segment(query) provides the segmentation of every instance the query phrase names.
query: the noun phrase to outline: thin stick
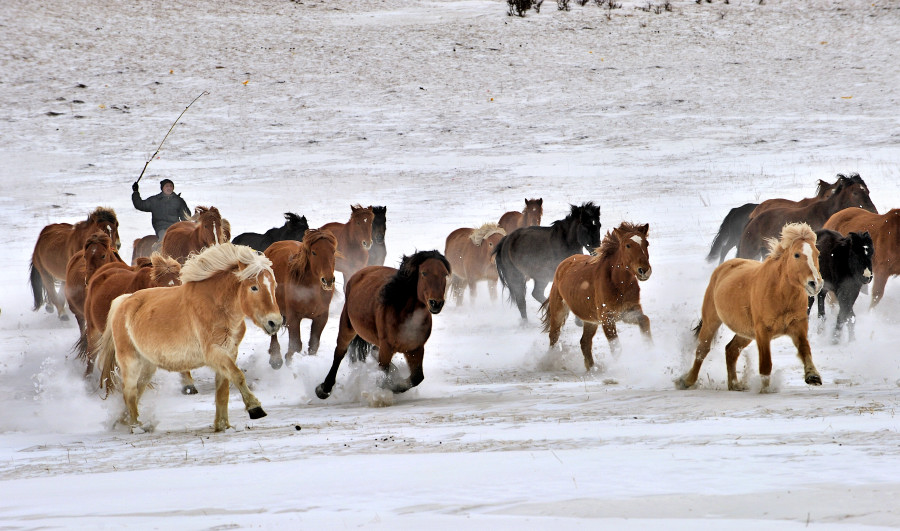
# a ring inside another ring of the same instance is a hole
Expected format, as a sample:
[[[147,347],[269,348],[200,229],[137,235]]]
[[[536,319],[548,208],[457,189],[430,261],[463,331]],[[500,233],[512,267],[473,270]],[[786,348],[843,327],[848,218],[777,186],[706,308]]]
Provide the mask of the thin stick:
[[[139,177],[135,183],[139,183],[145,172],[149,164],[153,159],[157,155],[161,149],[163,144],[180,119],[191,106],[195,102],[204,95],[208,95],[210,93],[208,91],[204,91],[194,99],[181,113],[172,125],[168,131],[157,149],[146,162],[144,167]]]

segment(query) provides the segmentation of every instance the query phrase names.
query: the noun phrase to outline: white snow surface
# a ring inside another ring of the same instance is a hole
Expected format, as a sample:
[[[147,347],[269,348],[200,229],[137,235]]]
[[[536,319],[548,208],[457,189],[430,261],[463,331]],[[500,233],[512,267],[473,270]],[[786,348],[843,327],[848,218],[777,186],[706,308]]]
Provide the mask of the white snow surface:
[[[797,199],[813,195],[817,180],[859,171],[881,213],[900,204],[900,5],[892,0],[671,1],[671,12],[624,0],[616,11],[574,3],[567,13],[546,0],[541,13],[511,18],[500,0],[281,0],[136,2],[7,0],[0,7],[0,246],[0,524],[5,528],[312,528],[535,528],[712,529],[898,527],[900,485],[898,280],[889,280],[884,301],[871,313],[866,294],[857,301],[857,341],[831,345],[832,307],[822,335],[811,322],[812,355],[825,383],[807,387],[791,340],[774,341],[773,393],[726,391],[723,331],[692,390],[677,391],[672,383],[692,359],[692,330],[713,265],[703,259],[729,208],[774,197]],[[231,430],[213,433],[213,372],[197,369],[199,396],[181,396],[177,374],[159,371],[139,407],[154,431],[136,434],[112,424],[123,408],[120,394],[103,401],[69,352],[77,337],[76,324],[32,307],[27,268],[37,235],[47,223],[79,221],[98,205],[116,209],[127,260],[132,239],[151,233],[150,216],[131,207],[129,189],[179,113],[202,91],[209,91],[184,114],[141,180],[145,197],[167,176],[190,205],[216,205],[238,233],[281,226],[284,211],[306,215],[312,227],[349,218],[350,204],[388,206],[388,266],[416,250],[439,249],[454,228],[479,226],[542,196],[545,224],[565,216],[570,204],[597,201],[605,231],[624,221],[650,224],[651,279],[640,286],[655,341],[646,345],[634,325],[618,324],[623,352],[613,359],[602,333],[592,347],[601,370],[586,375],[578,345],[581,330],[568,320],[560,348],[550,351],[532,298],[526,325],[505,298],[492,302],[483,286],[474,304],[446,305],[426,346],[424,383],[394,398],[376,392],[374,366],[341,366],[333,396],[320,401],[313,391],[330,367],[342,297],[336,297],[318,356],[301,356],[277,372],[268,366],[268,336],[249,328],[237,359],[269,416],[250,421],[234,389],[230,401]],[[759,389],[755,345],[750,345],[738,368]]]

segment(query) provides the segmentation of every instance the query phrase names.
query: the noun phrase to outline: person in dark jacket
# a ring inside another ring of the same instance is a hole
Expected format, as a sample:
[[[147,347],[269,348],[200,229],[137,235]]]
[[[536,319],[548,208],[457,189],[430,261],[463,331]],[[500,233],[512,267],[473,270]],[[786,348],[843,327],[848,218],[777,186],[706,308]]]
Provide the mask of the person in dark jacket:
[[[160,182],[161,192],[146,199],[140,198],[139,186],[136,181],[132,186],[132,198],[133,206],[138,210],[152,213],[151,222],[158,239],[157,245],[161,242],[166,231],[171,225],[179,221],[187,220],[190,215],[190,210],[179,194],[174,194],[174,183],[169,179],[164,179]]]

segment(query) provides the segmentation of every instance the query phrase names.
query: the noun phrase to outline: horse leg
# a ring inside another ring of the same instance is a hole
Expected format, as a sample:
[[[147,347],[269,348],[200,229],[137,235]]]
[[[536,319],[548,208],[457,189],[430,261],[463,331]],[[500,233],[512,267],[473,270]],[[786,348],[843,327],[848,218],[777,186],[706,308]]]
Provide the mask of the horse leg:
[[[812,359],[810,346],[807,335],[806,323],[796,324],[796,330],[790,334],[804,367],[804,381],[809,385],[822,385],[821,377],[814,365]]]
[[[767,392],[769,386],[772,367],[771,352],[771,347],[770,343],[772,338],[770,334],[763,323],[758,322],[756,326],[755,333],[759,358],[759,373],[761,377],[761,387],[760,392]],[[791,334],[793,339],[796,334]]]
[[[859,295],[861,285],[848,283],[843,289],[839,289],[838,294],[839,306],[840,304],[839,318],[841,313],[845,313],[844,320],[848,326],[848,341],[855,341],[855,315],[854,308],[855,302]],[[840,331],[836,331],[837,335],[839,340]]]
[[[510,292],[510,295],[520,312],[522,321],[527,321],[525,294],[526,290],[526,278],[516,271],[514,276],[510,270],[507,285]]]
[[[217,432],[223,431],[231,427],[228,417],[228,406],[230,387],[230,381],[217,372],[215,379],[215,411],[214,430]]]
[[[547,286],[552,280],[552,278],[548,280],[540,278],[535,278],[531,294],[533,298],[542,304],[547,298],[544,294],[545,290]]]
[[[824,287],[818,294],[815,298],[817,302],[817,310],[818,324],[817,329],[820,334],[824,331],[825,313],[825,301],[827,293]],[[813,297],[809,297],[811,308]],[[809,315],[809,309],[808,312]]]
[[[315,390],[317,397],[323,400],[329,398],[336,380],[336,375],[340,365],[348,349],[350,343],[356,334],[349,321],[346,305],[346,303],[340,317],[339,332],[332,365],[324,380]]]
[[[698,332],[698,344],[695,353],[694,361],[691,369],[675,381],[676,388],[681,389],[688,389],[692,387],[696,384],[703,361],[710,351],[712,342],[722,322],[714,312],[704,312],[709,314],[706,320],[701,320]]]
[[[736,364],[743,349],[747,347],[753,340],[736,334],[726,346],[725,350],[726,356],[727,380],[728,390],[735,391],[742,391],[746,390],[746,386],[739,382],[737,376]]]
[[[286,317],[287,326],[288,330],[289,342],[287,350],[285,354],[285,363],[289,366],[291,365],[293,354],[302,352],[302,340],[300,328],[301,318],[295,313],[288,310]]]
[[[142,377],[147,369],[143,360],[129,340],[125,337],[125,340],[116,343],[115,357],[122,384],[123,398],[126,408],[121,421],[131,427],[140,427],[137,405],[142,392],[146,385],[141,386]],[[151,376],[153,371],[148,371]],[[149,381],[148,375],[145,381]],[[149,364],[154,369],[153,365]]]
[[[637,304],[627,311],[622,314],[621,320],[628,324],[637,324],[643,336],[646,341],[651,344],[653,343],[649,319],[643,312],[641,305]]]
[[[260,402],[250,390],[247,384],[245,375],[237,366],[235,362],[237,355],[237,347],[230,351],[218,346],[210,346],[204,354],[204,362],[216,372],[216,414],[215,431],[221,431],[227,428],[227,410],[224,415],[224,428],[221,420],[220,409],[227,409],[228,386],[229,382],[234,384],[241,394],[245,407],[251,419],[257,419],[266,416]],[[225,396],[224,404],[220,406],[220,394]]]
[[[458,276],[454,274],[451,274],[450,287],[450,292],[454,299],[456,306],[460,306],[463,301],[463,296],[462,279]]]
[[[382,352],[386,352],[390,349],[379,348],[379,364],[386,373],[385,386],[395,393],[402,393],[420,384],[424,379],[424,373],[422,368],[424,355],[424,345],[414,350],[404,354],[411,373],[409,378],[399,382],[395,381],[391,363],[392,354],[386,357]]]
[[[592,340],[598,328],[598,324],[593,322],[583,322],[583,331],[580,343],[586,370],[589,371],[594,367],[594,363],[592,353]],[[606,334],[606,327],[604,327],[604,331]]]
[[[312,356],[316,355],[320,344],[320,338],[328,319],[327,308],[322,314],[312,319],[312,321],[308,346],[308,355]]]
[[[601,314],[600,323],[603,329],[605,335],[609,343],[611,353],[614,358],[619,356],[621,353],[621,348],[614,317],[610,315],[605,315]],[[588,323],[586,321],[583,326],[588,327]],[[596,331],[596,324],[594,327]],[[582,341],[584,340],[584,335]]]
[[[497,280],[488,280],[487,283],[489,295],[492,303],[497,300]]]
[[[182,394],[187,395],[191,395],[198,394],[198,390],[196,388],[190,371],[186,371],[179,373],[181,374],[182,388]]]
[[[271,335],[269,350],[268,351],[270,358],[269,363],[272,368],[276,370],[280,368],[283,364],[280,348],[280,344],[276,333]]]
[[[549,332],[550,347],[553,347],[559,340],[561,329],[567,318],[570,310],[564,299],[562,298],[557,289],[551,288],[550,295],[546,303],[546,313],[544,317],[546,321],[545,329]]]
[[[889,275],[885,272],[878,271],[880,272],[875,273],[872,283],[872,295],[871,299],[870,310],[875,308],[875,307],[880,301],[884,293],[887,279]]]
[[[477,280],[474,278],[468,278],[467,281],[468,288],[470,299],[470,303],[474,303],[476,299],[477,293]]]
[[[45,307],[48,312],[52,313],[54,306],[57,311],[60,320],[65,321],[70,320],[65,308],[66,303],[64,295],[65,281],[61,282],[59,292],[56,288],[55,280],[49,272],[41,271],[41,278],[47,297],[47,304]]]

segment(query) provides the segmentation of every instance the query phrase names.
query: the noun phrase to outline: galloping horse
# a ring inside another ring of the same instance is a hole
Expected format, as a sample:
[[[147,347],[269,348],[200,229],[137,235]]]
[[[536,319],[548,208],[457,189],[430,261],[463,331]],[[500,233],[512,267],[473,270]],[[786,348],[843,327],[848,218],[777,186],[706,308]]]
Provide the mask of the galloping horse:
[[[580,343],[586,369],[591,370],[594,365],[592,353],[592,341],[599,325],[603,328],[613,355],[617,356],[621,350],[615,322],[619,320],[637,325],[648,340],[652,340],[649,319],[643,312],[640,302],[640,288],[637,281],[646,281],[651,275],[647,240],[649,224],[638,226],[628,223],[623,223],[605,236],[595,256],[575,255],[563,260],[557,268],[548,299],[542,305],[543,332],[549,332],[550,346],[554,346],[559,338],[561,329],[570,311],[583,321],[583,331]]]
[[[339,366],[352,341],[356,338],[378,347],[378,362],[385,375],[383,386],[398,394],[418,385],[424,378],[422,366],[425,343],[430,335],[432,327],[432,314],[438,314],[443,307],[447,281],[451,271],[449,262],[437,251],[422,251],[403,257],[399,270],[382,266],[369,266],[354,274],[345,285],[345,301],[339,323],[339,329],[333,364],[324,381],[316,389],[316,396],[325,400],[331,393]],[[410,378],[401,382],[394,381],[391,360],[396,352],[403,353],[411,371]]]
[[[511,299],[516,303],[523,320],[527,319],[525,300],[526,281],[529,277],[535,280],[531,295],[540,303],[545,302],[544,290],[552,280],[558,264],[564,259],[575,254],[582,254],[582,248],[591,251],[600,245],[601,239],[600,207],[588,202],[579,206],[571,205],[571,211],[567,217],[553,222],[550,227],[535,226],[518,229],[507,235],[497,244],[494,253],[500,281],[509,290]]]
[[[100,268],[91,278],[87,286],[84,304],[85,330],[73,350],[79,358],[86,362],[85,376],[91,376],[95,362],[90,354],[94,351],[100,336],[106,328],[108,313],[113,300],[119,296],[152,287],[164,287],[180,285],[181,265],[173,259],[156,252],[149,259],[145,257],[139,258],[139,266],[129,266],[119,263],[110,263]],[[196,394],[196,389],[187,390],[185,394]]]
[[[98,207],[86,219],[73,225],[68,223],[58,223],[45,226],[39,236],[33,252],[30,269],[30,281],[34,298],[34,311],[46,303],[46,309],[51,313],[54,306],[61,320],[67,320],[68,316],[65,311],[65,302],[63,299],[64,285],[58,293],[54,285],[56,281],[65,282],[66,270],[69,259],[77,252],[83,248],[86,239],[95,232],[100,231],[108,234],[118,250],[121,244],[118,233],[118,223],[115,212],[108,208]]]
[[[164,255],[172,257],[183,265],[188,256],[210,246],[227,242],[229,238],[225,231],[224,221],[216,207],[203,207],[199,206],[195,208],[195,213],[190,221],[177,222],[170,226],[164,235],[160,250]]]
[[[259,401],[248,388],[244,374],[235,363],[241,341],[246,331],[245,318],[249,318],[269,335],[276,333],[283,321],[275,298],[275,280],[269,259],[248,247],[225,243],[208,248],[187,260],[181,271],[182,286],[146,289],[115,298],[109,312],[108,325],[99,342],[95,357],[101,369],[101,384],[108,392],[121,385],[127,410],[123,419],[129,425],[140,426],[137,404],[157,367],[172,371],[187,371],[203,366],[211,367],[216,373],[216,409],[214,427],[217,432],[229,428],[228,413],[229,383],[233,382],[240,392],[251,420],[266,416]]]
[[[804,381],[811,385],[821,385],[821,378],[813,363],[807,334],[808,330],[807,304],[808,297],[817,295],[823,284],[818,268],[819,253],[816,247],[816,235],[806,223],[784,225],[780,240],[770,239],[770,255],[762,262],[744,259],[731,259],[718,266],[713,272],[703,300],[701,323],[695,330],[699,341],[692,369],[675,381],[677,388],[686,389],[695,385],[702,364],[722,323],[736,333],[725,348],[729,390],[744,390],[737,378],[736,363],[741,351],[753,341],[757,342],[762,389],[768,388],[772,366],[770,344],[771,339],[784,335],[791,336],[804,367]]]
[[[309,228],[307,220],[305,216],[300,216],[291,212],[286,212],[284,215],[285,222],[283,226],[269,229],[263,234],[248,232],[243,233],[235,237],[232,241],[235,245],[247,245],[258,251],[262,252],[275,242],[287,240],[303,241],[304,234]]]
[[[761,213],[751,220],[744,229],[738,248],[737,258],[755,258],[765,255],[768,250],[766,243],[767,238],[775,237],[783,226],[788,223],[805,223],[815,230],[821,229],[829,218],[837,212],[849,207],[858,207],[877,213],[876,209],[869,196],[869,190],[858,174],[848,178],[841,175],[833,193],[826,198],[812,203],[804,207],[789,207],[773,208]]]
[[[824,322],[825,314],[825,298],[828,292],[833,292],[838,300],[839,308],[835,328],[832,335],[832,343],[836,345],[840,341],[842,325],[848,323],[848,336],[850,341],[855,340],[855,315],[853,307],[863,285],[868,284],[873,279],[872,264],[874,249],[873,241],[869,233],[850,232],[847,236],[843,236],[838,232],[827,229],[816,230],[817,246],[820,253],[820,272],[825,283],[818,295],[818,315],[820,322]],[[808,312],[811,308],[815,298],[810,296]]]
[[[367,265],[383,265],[386,257],[386,247],[385,243],[386,225],[386,206],[370,206],[373,212],[374,216],[372,227],[372,245],[369,251],[369,256]]]
[[[873,241],[875,254],[872,260],[873,285],[870,308],[874,308],[880,301],[884,294],[886,283],[889,277],[900,274],[900,222],[900,209],[892,209],[883,215],[879,215],[859,208],[848,208],[833,215],[825,224],[824,228],[834,230],[845,235],[851,232],[869,232]]]
[[[351,218],[345,223],[334,222],[323,225],[319,230],[328,230],[336,237],[338,244],[338,251],[341,255],[336,260],[335,269],[343,274],[345,282],[357,271],[366,266],[368,259],[368,252],[372,245],[372,227],[374,214],[371,208],[365,208],[359,205],[351,205]]]
[[[79,327],[79,334],[84,333],[85,327],[84,316],[85,294],[88,283],[96,271],[101,267],[109,263],[124,263],[112,245],[112,241],[107,233],[98,231],[93,234],[85,241],[84,248],[73,255],[68,262],[64,287],[65,296],[70,310],[75,317]]]
[[[540,225],[543,213],[542,204],[542,198],[534,199],[529,199],[525,198],[525,207],[522,212],[512,211],[504,213],[499,220],[499,226],[508,234],[519,228]]]
[[[313,229],[307,231],[302,242],[287,240],[273,243],[265,250],[265,254],[271,261],[277,283],[276,298],[288,329],[289,341],[285,362],[290,365],[293,353],[302,351],[300,324],[301,319],[312,319],[308,350],[309,355],[316,355],[319,346],[321,334],[328,320],[328,310],[334,291],[334,277],[337,241],[330,231]],[[283,364],[277,335],[272,335],[269,350],[271,367],[277,370]]]
[[[493,252],[497,244],[506,234],[505,230],[495,223],[487,223],[477,229],[469,228],[456,229],[447,237],[445,247],[445,256],[451,265],[452,273],[450,283],[450,290],[458,306],[463,302],[464,284],[468,286],[470,297],[474,302],[476,295],[476,285],[479,280],[487,280],[490,295],[492,300],[496,299],[496,288],[498,277],[497,269],[493,257]]]

